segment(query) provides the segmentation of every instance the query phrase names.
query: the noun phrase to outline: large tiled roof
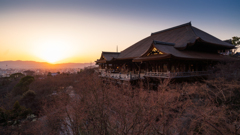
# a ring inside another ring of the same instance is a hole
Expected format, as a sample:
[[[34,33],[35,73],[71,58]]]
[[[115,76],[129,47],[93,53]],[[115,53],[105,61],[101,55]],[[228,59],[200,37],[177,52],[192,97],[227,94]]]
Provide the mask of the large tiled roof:
[[[148,50],[154,40],[169,43],[174,43],[174,47],[172,46],[173,47],[171,48],[184,50],[189,44],[194,45],[195,42],[198,41],[210,44],[215,44],[213,45],[228,49],[234,48],[234,46],[228,43],[224,42],[217,38],[207,33],[192,26],[191,23],[185,23],[187,24],[180,25],[172,28],[157,32],[153,33],[148,37],[134,44],[121,52],[117,58],[118,59],[131,59],[139,57],[147,50]]]

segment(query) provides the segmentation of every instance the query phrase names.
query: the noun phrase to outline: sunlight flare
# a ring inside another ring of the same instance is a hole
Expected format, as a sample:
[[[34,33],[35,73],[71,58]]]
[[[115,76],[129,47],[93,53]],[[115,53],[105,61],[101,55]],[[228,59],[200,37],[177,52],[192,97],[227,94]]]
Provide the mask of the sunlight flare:
[[[69,43],[63,40],[45,40],[47,41],[40,42],[36,45],[34,51],[35,49],[35,55],[40,58],[50,63],[56,63],[56,62],[66,58],[69,57],[69,52],[67,51],[69,48]]]

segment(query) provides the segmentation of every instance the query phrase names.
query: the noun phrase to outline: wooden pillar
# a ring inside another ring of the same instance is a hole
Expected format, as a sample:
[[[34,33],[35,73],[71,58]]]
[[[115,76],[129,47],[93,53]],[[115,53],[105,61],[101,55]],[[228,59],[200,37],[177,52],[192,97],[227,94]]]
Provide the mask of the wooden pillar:
[[[133,74],[135,74],[135,63],[132,63]]]
[[[171,63],[169,61],[167,64],[167,68],[170,73],[171,70]]]
[[[132,71],[132,61],[129,65],[130,67],[130,71]]]
[[[182,72],[185,72],[185,63],[182,63],[181,67],[182,65]]]
[[[192,73],[193,66],[192,62],[189,64],[189,68]]]
[[[148,62],[144,63],[147,65],[145,65],[146,67],[146,72],[148,72]]]
[[[188,72],[189,70],[189,63],[185,63],[185,72]]]
[[[159,71],[163,72],[163,63],[160,64],[160,68],[161,70]]]
[[[185,67],[184,63],[181,63],[180,68],[181,68],[181,72],[185,72]]]
[[[181,68],[181,63],[178,63],[177,70],[178,68],[177,72],[181,72],[180,69],[181,71],[180,66]]]
[[[141,68],[141,62],[139,65],[138,77],[140,78]]]
[[[146,64],[145,62],[143,63],[144,67],[144,72],[146,72],[147,71]]]
[[[149,72],[152,71],[151,67],[151,63],[149,61],[148,66],[148,70]]]
[[[195,71],[198,71],[198,63],[195,63]]]
[[[173,65],[173,72],[176,72],[176,68],[177,64],[174,62],[175,63],[171,65]]]

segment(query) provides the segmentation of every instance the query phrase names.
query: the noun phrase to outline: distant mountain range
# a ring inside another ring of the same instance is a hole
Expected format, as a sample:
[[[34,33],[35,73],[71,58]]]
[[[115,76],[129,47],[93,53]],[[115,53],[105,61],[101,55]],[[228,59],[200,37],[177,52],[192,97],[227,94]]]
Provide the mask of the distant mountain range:
[[[22,61],[18,60],[20,61],[0,61],[0,68],[4,69],[8,68],[21,69],[51,69],[56,68],[54,69],[59,68],[82,68],[92,65],[92,66],[96,63],[89,64],[91,63],[66,63],[56,64],[52,64],[45,62],[28,61]]]

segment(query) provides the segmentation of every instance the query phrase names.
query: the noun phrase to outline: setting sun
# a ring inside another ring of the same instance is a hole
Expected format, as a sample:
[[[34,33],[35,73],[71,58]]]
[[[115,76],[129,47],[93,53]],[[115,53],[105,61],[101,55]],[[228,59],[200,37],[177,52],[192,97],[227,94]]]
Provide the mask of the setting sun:
[[[67,42],[66,41],[54,40],[45,40],[47,41],[40,42],[35,46],[34,50],[35,50],[34,54],[38,57],[50,63],[56,63],[56,62],[66,58],[69,57],[70,54],[66,51],[69,50],[69,46]]]

